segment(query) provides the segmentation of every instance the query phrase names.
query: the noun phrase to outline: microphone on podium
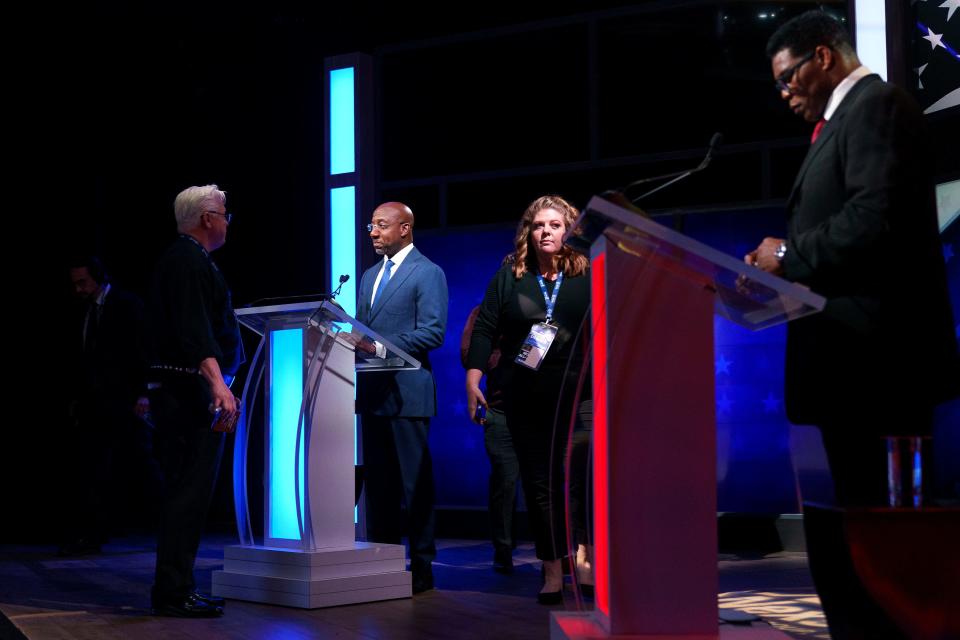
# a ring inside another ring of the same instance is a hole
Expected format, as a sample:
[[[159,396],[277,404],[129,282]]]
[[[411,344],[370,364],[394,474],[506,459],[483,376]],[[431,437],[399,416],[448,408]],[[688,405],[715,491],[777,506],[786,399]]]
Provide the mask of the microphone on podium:
[[[714,151],[718,148],[724,136],[716,131],[711,138],[708,149],[703,159],[698,166],[688,170],[679,171],[666,174],[637,180],[616,191],[604,193],[605,197],[620,204],[624,201],[634,204],[660,190],[691,175],[699,172],[707,168],[711,162]],[[630,198],[626,195],[629,190],[637,186],[672,178],[672,179],[661,185],[634,198]]]
[[[350,277],[348,274],[342,274],[339,278],[339,285],[335,290],[330,296],[331,299],[333,299],[340,294],[341,289],[344,283],[348,281]]]

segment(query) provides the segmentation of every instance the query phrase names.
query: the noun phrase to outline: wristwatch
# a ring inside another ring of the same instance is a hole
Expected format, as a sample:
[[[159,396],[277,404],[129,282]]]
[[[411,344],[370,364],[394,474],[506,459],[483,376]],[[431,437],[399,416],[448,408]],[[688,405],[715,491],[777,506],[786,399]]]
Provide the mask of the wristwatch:
[[[781,264],[787,251],[787,245],[785,242],[781,242],[777,248],[774,252],[774,256]]]

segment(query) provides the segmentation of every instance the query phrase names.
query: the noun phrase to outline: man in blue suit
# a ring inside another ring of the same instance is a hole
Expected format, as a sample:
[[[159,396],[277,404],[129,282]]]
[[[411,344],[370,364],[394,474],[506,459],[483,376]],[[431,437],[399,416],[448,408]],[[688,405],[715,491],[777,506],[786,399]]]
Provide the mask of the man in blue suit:
[[[430,417],[436,414],[436,389],[428,353],[442,344],[447,322],[448,291],[444,272],[413,247],[414,216],[408,206],[398,202],[388,202],[377,207],[368,226],[374,249],[384,259],[363,273],[358,294],[357,319],[422,363],[419,370],[360,373],[357,382],[357,412],[361,417],[365,477],[367,537],[369,541],[396,544],[401,543],[400,514],[401,498],[407,506],[413,593],[433,589],[432,561],[436,554],[434,539],[434,484],[428,438]],[[377,344],[378,356],[384,356],[384,347]]]

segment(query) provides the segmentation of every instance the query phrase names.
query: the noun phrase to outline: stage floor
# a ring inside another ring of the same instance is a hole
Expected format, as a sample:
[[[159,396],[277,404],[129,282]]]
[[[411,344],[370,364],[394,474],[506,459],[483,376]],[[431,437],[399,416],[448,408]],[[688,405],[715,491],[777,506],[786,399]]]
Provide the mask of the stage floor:
[[[16,628],[30,640],[177,639],[299,640],[320,638],[407,639],[548,639],[550,610],[578,610],[572,590],[567,585],[564,606],[544,607],[537,604],[534,596],[539,586],[539,563],[534,557],[532,545],[521,545],[515,554],[516,572],[508,577],[491,571],[491,545],[476,540],[441,540],[434,568],[437,589],[407,599],[313,610],[303,610],[228,600],[225,617],[213,620],[187,620],[149,616],[149,590],[152,579],[154,558],[152,538],[128,536],[105,546],[102,554],[78,558],[58,558],[52,546],[0,545],[0,613],[0,640],[16,635]],[[793,638],[829,638],[803,553],[783,552],[761,556],[721,554],[719,561],[721,618],[733,611],[751,613]],[[210,572],[222,566],[224,545],[236,543],[231,536],[206,536],[197,561],[197,573],[202,589],[209,592]],[[732,624],[721,624],[722,638],[738,637],[740,628]],[[753,628],[767,626],[762,622],[753,622]]]

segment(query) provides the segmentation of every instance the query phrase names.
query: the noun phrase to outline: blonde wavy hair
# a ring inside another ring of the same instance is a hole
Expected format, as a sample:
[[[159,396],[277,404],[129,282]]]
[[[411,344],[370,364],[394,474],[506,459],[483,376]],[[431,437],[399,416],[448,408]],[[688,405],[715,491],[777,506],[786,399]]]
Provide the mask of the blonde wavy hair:
[[[515,250],[506,260],[512,262],[512,270],[516,279],[521,279],[526,272],[538,273],[539,268],[535,249],[531,246],[532,238],[531,230],[533,220],[537,213],[545,209],[553,209],[561,213],[564,219],[565,231],[569,231],[579,215],[579,210],[563,198],[556,195],[545,195],[534,200],[527,208],[520,220],[514,240]],[[577,276],[586,272],[589,267],[588,258],[564,245],[555,258],[557,268],[567,276]]]

